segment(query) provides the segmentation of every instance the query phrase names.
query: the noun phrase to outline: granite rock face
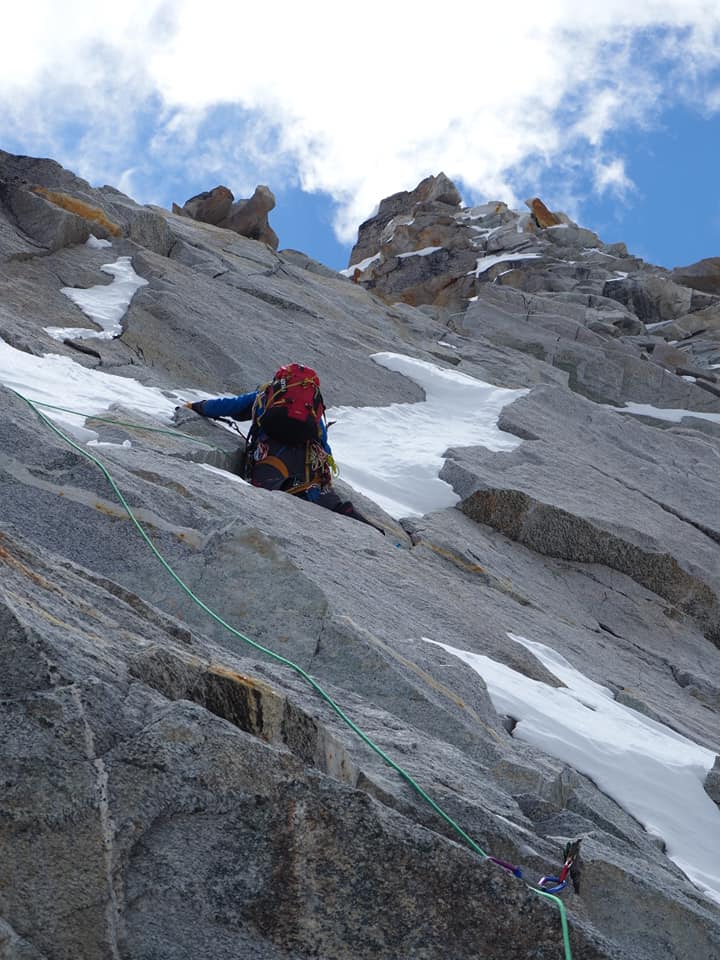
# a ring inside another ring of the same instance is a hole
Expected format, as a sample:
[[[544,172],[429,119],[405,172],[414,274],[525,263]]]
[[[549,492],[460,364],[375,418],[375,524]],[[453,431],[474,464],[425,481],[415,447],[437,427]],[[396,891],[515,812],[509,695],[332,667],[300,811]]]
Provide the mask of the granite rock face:
[[[0,386],[0,713],[0,956],[9,960],[131,960],[364,958],[378,960],[562,959],[565,955],[558,909],[530,884],[559,869],[565,842],[582,836],[582,885],[564,892],[573,960],[679,960],[720,957],[720,909],[679,870],[654,836],[581,773],[514,735],[514,719],[497,713],[483,679],[428,638],[493,658],[536,681],[559,686],[537,658],[507,638],[510,632],[545,643],[631,708],[716,752],[720,743],[720,521],[717,488],[720,398],[710,389],[717,356],[714,292],[691,287],[564,219],[550,227],[497,201],[466,211],[453,184],[442,175],[384,201],[358,241],[361,258],[388,251],[352,281],[295,251],[280,251],[211,222],[135,203],[111,187],[94,188],[53,162],[0,154],[0,337],[25,355],[59,354],[83,367],[170,391],[195,389],[220,394],[252,388],[290,358],[316,367],[328,406],[420,403],[421,388],[369,359],[377,351],[405,353],[527,394],[502,410],[499,427],[523,442],[500,454],[480,446],[448,449],[441,476],[456,490],[458,507],[397,521],[337,482],[388,535],[288,496],[240,484],[234,434],[185,410],[169,424],[117,403],[108,416],[122,423],[87,420],[102,442],[102,460],[167,563],[216,617],[209,616],[158,563],[96,466],[47,427],[19,396]],[[45,325],[80,326],[79,311],[59,289],[103,283],[101,265],[125,255],[148,284],[136,293],[116,339],[90,342],[92,355],[50,338]],[[296,664],[484,850],[523,868],[527,884],[483,857],[365,742],[287,660]],[[96,225],[31,188],[70,196],[118,225],[109,251],[85,245]],[[718,804],[718,763],[704,788]],[[126,424],[169,429],[173,434],[137,431]]]

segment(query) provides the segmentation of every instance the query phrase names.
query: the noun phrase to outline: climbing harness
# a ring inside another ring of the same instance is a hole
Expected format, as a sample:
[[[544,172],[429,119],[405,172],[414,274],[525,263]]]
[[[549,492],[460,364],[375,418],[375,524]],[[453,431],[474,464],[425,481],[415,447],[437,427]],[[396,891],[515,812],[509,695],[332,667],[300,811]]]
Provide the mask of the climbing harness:
[[[522,878],[522,871],[505,861],[489,856],[479,845],[417,782],[412,776],[377,745],[342,709],[339,705],[312,676],[296,663],[253,640],[231,625],[202,601],[180,577],[161,553],[133,511],[116,482],[102,461],[67,435],[37,407],[52,405],[36,403],[12,388],[7,388],[32,409],[44,424],[78,453],[96,465],[107,481],[131,522],[150,550],[179,588],[214,621],[251,647],[299,674],[319,696],[356,735],[412,788],[448,826],[454,830],[474,852]],[[565,960],[572,960],[568,922],[564,904],[554,891],[527,884],[528,889],[554,903],[557,908],[560,919]],[[568,865],[569,845],[566,849],[566,862],[561,873],[563,879],[571,869],[576,853]],[[169,431],[159,430],[174,436],[186,436],[190,441],[197,438]],[[556,878],[543,878],[550,881]],[[579,848],[579,841],[574,842]]]

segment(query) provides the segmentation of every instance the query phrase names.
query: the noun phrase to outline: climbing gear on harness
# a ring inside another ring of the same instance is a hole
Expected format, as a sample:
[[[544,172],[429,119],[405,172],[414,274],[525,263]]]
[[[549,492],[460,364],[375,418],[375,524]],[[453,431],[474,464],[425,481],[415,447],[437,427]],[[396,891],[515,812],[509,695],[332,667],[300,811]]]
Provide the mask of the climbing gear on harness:
[[[270,438],[261,437],[256,442],[246,462],[246,479],[254,485],[271,489],[279,489],[294,495],[302,494],[312,489],[319,494],[331,487],[331,475],[327,463],[327,454],[318,440],[306,441],[302,445],[280,444]]]

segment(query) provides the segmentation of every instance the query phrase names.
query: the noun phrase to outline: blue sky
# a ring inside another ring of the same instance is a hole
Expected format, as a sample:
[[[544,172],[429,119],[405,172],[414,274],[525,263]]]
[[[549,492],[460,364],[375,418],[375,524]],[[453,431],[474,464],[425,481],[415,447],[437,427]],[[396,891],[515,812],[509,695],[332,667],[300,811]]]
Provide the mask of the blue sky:
[[[656,129],[630,132],[623,137],[620,146],[626,159],[626,171],[635,186],[626,197],[607,196],[590,198],[582,204],[582,223],[589,226],[608,242],[619,240],[626,242],[629,251],[652,263],[669,268],[689,264],[705,257],[720,256],[720,182],[717,177],[720,148],[720,116],[706,115],[693,108],[676,106],[660,115]]]
[[[111,183],[139,201],[168,206],[223,182],[238,197],[249,196],[258,182],[270,186],[278,202],[269,219],[283,247],[299,249],[334,268],[344,268],[359,226],[382,198],[442,170],[456,182],[467,204],[496,199],[521,208],[526,197],[537,195],[610,241],[625,240],[630,251],[666,268],[720,254],[720,191],[715,170],[720,137],[720,5],[714,0],[605,0],[600,10],[594,0],[517,0],[511,10],[447,0],[441,9],[425,0],[390,4],[367,0],[360,7],[320,0],[308,6],[280,0],[271,7],[203,0],[126,0],[121,7],[102,9],[89,0],[39,0],[28,10],[4,13],[11,43],[0,62],[0,149],[54,158],[95,185]]]

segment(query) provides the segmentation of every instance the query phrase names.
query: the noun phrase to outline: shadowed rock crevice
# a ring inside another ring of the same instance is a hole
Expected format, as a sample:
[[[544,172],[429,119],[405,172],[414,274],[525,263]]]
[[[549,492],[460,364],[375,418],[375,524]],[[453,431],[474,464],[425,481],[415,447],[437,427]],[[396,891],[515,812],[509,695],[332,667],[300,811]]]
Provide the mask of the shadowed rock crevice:
[[[284,746],[302,762],[340,781],[355,786],[358,781],[359,772],[342,745],[320,723],[266,682],[243,674],[219,664],[202,665],[198,660],[183,660],[156,648],[133,661],[132,672],[135,677],[172,700],[185,699],[190,700],[242,730],[271,744]]]

